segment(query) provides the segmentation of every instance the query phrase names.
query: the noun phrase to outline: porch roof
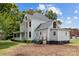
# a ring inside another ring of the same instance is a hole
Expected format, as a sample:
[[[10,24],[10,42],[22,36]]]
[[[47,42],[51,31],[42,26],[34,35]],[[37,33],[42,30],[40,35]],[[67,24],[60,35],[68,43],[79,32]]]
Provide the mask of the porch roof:
[[[14,34],[17,33],[23,33],[25,32],[16,31],[18,32],[13,32]]]

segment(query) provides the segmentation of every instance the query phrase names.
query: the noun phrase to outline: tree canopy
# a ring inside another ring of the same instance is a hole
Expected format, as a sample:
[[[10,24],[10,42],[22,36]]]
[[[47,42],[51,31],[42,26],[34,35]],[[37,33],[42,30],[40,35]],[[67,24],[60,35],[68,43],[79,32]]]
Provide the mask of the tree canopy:
[[[56,20],[57,18],[57,14],[55,13],[51,10],[49,11],[47,11],[45,15],[46,16],[50,19],[52,20]]]
[[[19,23],[20,25],[19,18],[20,20],[18,8],[16,4],[6,3],[1,3],[0,6],[0,24],[1,30],[5,31],[4,32],[6,37],[10,37],[14,31],[20,30],[19,29]]]
[[[48,11],[48,9],[45,14],[45,16],[52,20],[57,20],[58,23],[61,24],[63,23],[59,20],[58,21],[57,19],[57,14],[51,10]]]

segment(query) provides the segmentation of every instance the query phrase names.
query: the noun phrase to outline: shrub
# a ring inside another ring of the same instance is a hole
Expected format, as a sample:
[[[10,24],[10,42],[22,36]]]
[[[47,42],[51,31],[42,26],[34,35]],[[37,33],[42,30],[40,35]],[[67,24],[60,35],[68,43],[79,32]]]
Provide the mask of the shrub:
[[[27,40],[27,43],[32,43],[32,40]]]
[[[44,42],[41,40],[40,40],[36,43],[41,44]]]
[[[32,43],[32,40],[23,40],[23,42],[28,43]]]
[[[28,41],[24,40],[22,41],[26,43]]]
[[[22,40],[11,39],[11,41],[22,42],[24,41]]]
[[[39,41],[35,40],[32,40],[33,43],[37,43]]]

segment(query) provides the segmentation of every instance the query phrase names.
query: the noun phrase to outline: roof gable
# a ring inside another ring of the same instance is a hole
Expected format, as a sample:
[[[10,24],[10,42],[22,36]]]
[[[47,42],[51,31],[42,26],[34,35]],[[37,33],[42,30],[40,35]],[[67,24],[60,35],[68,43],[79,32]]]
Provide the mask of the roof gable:
[[[59,28],[58,25],[59,25],[57,20],[50,20],[44,23],[41,23],[37,28],[36,30],[45,29],[49,28],[53,28],[53,23],[56,22],[58,24],[56,25],[58,29]]]
[[[36,30],[44,29],[48,28],[52,25],[52,21],[49,21],[45,23],[42,23],[38,26]]]

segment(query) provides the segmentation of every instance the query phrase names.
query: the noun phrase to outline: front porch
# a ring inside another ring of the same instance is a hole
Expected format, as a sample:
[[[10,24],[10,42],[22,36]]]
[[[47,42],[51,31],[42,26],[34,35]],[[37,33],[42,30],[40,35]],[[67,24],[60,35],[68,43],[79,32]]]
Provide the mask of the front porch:
[[[19,32],[14,32],[13,35],[13,39],[16,40],[23,40],[28,39],[27,32],[21,32],[17,31]]]

